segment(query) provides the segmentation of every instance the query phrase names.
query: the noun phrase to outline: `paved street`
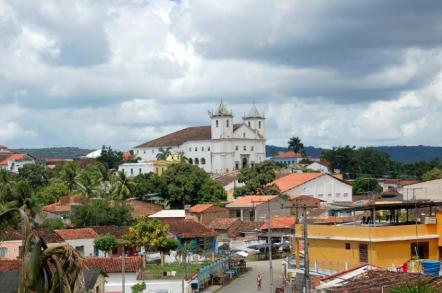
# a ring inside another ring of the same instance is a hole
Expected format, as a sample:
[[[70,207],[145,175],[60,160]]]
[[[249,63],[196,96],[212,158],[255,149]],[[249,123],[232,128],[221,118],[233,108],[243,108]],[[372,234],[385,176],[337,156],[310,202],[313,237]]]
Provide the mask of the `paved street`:
[[[269,261],[256,261],[250,262],[250,260],[247,264],[249,271],[238,278],[234,280],[228,285],[216,292],[225,293],[236,293],[257,292],[256,283],[256,278],[259,273],[263,276],[262,290],[259,292],[269,292]],[[274,287],[281,286],[282,282],[282,260],[278,259],[273,261],[274,281]]]

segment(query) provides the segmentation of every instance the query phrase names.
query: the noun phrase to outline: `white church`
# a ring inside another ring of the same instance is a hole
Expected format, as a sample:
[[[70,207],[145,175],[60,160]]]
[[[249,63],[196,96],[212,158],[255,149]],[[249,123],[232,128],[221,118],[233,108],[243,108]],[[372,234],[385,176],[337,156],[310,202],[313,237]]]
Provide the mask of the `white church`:
[[[265,116],[259,112],[255,105],[252,106],[248,113],[243,116],[241,124],[234,124],[232,111],[227,109],[222,101],[215,112],[209,112],[211,122],[210,126],[189,127],[166,135],[148,142],[139,145],[133,148],[136,155],[144,161],[155,160],[160,148],[170,148],[172,154],[179,153],[183,153],[190,163],[199,166],[209,173],[216,174],[223,174],[250,166],[265,160]]]

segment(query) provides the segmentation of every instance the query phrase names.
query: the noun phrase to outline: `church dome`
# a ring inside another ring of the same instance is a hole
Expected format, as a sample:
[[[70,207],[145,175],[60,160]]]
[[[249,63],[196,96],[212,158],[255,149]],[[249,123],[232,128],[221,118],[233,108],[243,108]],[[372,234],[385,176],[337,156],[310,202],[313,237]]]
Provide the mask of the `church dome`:
[[[245,117],[243,118],[264,118],[264,115],[259,112],[255,104],[252,105],[252,106]]]
[[[213,114],[213,116],[232,116],[232,112],[228,110],[226,106],[224,104],[222,100],[217,109]]]

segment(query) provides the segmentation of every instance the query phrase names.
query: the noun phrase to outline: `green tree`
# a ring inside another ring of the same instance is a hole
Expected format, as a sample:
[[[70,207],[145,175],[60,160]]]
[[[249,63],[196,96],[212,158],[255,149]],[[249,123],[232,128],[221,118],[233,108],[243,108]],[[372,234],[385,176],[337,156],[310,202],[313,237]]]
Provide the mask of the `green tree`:
[[[161,196],[164,196],[166,192],[166,186],[163,180],[156,173],[150,172],[151,173],[139,174],[133,178],[134,185],[134,189],[131,196],[138,197],[142,197],[148,194],[157,194]]]
[[[357,178],[352,182],[353,192],[353,194],[357,195],[366,194],[378,194],[382,191],[382,187],[378,184],[378,182],[375,178],[371,178],[366,176],[362,176]]]
[[[52,231],[56,229],[64,229],[65,227],[65,225],[62,219],[58,218],[46,218],[41,225],[44,228]]]
[[[79,194],[85,197],[90,198],[96,197],[99,193],[98,186],[96,180],[95,180],[93,175],[89,172],[83,171],[77,176],[76,181],[77,189]]]
[[[127,198],[131,197],[132,193],[135,189],[135,185],[132,179],[127,176],[126,175],[123,171],[119,171],[115,177],[112,186],[112,191],[111,189],[112,197],[115,199],[123,200]]]
[[[117,169],[117,167],[123,162],[122,153],[118,151],[114,151],[111,146],[107,146],[103,145],[101,151],[101,155],[96,159],[99,161],[103,163],[107,166],[108,169]]]
[[[436,167],[428,171],[421,176],[423,177],[421,177],[423,181],[427,181],[431,180],[440,179],[442,178],[442,170]]]
[[[23,246],[24,261],[22,267],[18,292],[36,292],[40,293],[49,292],[63,292],[68,293],[81,292],[85,292],[84,283],[84,278],[82,272],[83,266],[83,262],[81,257],[72,246],[66,243],[47,246],[45,242],[40,238],[32,226],[32,221],[28,218],[26,210],[14,208],[0,214],[0,224],[7,219],[17,213],[20,217],[22,226],[21,228],[24,239]]]
[[[374,177],[378,178],[384,175],[388,174],[390,163],[391,162],[388,154],[384,152],[380,151],[373,147],[364,147],[357,149],[354,153],[354,158],[357,168],[352,171],[358,175],[363,174],[368,174]]]
[[[116,239],[113,235],[107,234],[105,235],[101,235],[95,238],[94,241],[94,246],[99,250],[104,252],[107,257],[110,251],[111,252],[117,247],[118,243]]]
[[[166,192],[165,196],[170,202],[173,207],[181,207],[186,204],[194,204],[204,202],[211,202],[215,203],[226,200],[225,190],[219,185],[202,169],[197,166],[185,163],[179,163],[175,164],[172,164],[161,176],[166,188]]]
[[[130,150],[129,153],[130,153],[130,157],[126,160],[124,161],[127,163],[137,163],[142,159],[136,155],[135,155],[133,150]]]
[[[321,158],[330,163],[331,167],[331,170],[340,169],[341,173],[348,174],[350,178],[354,178],[357,170],[357,164],[354,153],[355,149],[347,145],[348,146],[334,148],[331,150],[325,151],[321,153]]]
[[[300,138],[298,137],[291,137],[289,141],[288,142],[288,149],[291,150],[296,153],[300,153],[304,148],[304,146]]]
[[[169,244],[167,236],[169,229],[168,225],[163,225],[159,220],[150,218],[147,216],[143,216],[135,218],[135,223],[129,229],[128,233],[123,237],[124,239],[125,245],[133,247],[143,247],[147,253],[147,251],[163,251]],[[161,258],[163,262],[163,257],[161,257]]]
[[[100,186],[99,185],[102,195],[105,197],[109,195],[110,188],[112,179],[113,179],[113,172],[108,169],[106,165],[101,162],[97,162],[96,164],[93,164],[93,169],[96,175],[95,177],[97,182]]]
[[[168,147],[164,149],[165,148],[160,147],[159,149],[159,153],[156,155],[156,159],[159,160],[166,160],[168,156],[172,155],[171,154],[171,147]]]
[[[38,204],[41,205],[45,205],[53,203],[55,203],[60,197],[65,196],[69,194],[69,191],[67,187],[64,183],[55,181],[50,183],[46,186],[39,190],[36,195]]]
[[[281,193],[278,187],[270,184],[276,177],[275,171],[279,168],[274,162],[270,161],[265,161],[248,168],[242,169],[238,177],[238,181],[245,184],[245,186],[235,189],[235,196],[250,195],[258,195],[273,194],[277,195]]]
[[[78,165],[74,162],[68,162],[60,166],[60,171],[58,175],[58,179],[66,185],[70,193],[71,192],[76,188],[77,183],[76,179],[79,173],[79,169]]]
[[[118,225],[116,226],[129,225],[132,223],[132,218],[131,214],[132,208],[124,203],[112,202],[102,199],[93,199],[86,203],[85,204],[73,207],[71,218],[72,224],[77,227],[79,227],[109,225]]]
[[[20,168],[19,167],[18,174],[19,178],[27,182],[34,189],[40,188],[48,183],[49,177],[47,170],[43,167],[39,165],[35,164],[27,164]]]

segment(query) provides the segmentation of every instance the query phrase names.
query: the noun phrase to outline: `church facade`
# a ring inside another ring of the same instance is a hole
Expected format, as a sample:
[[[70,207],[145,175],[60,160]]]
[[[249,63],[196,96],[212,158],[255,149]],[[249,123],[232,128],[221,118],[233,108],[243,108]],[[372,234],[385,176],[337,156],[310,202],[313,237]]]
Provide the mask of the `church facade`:
[[[215,112],[209,112],[210,122],[208,126],[191,127],[183,129],[153,140],[139,145],[133,148],[134,153],[144,161],[155,160],[161,148],[165,149],[169,147],[172,154],[181,153],[187,158],[189,163],[199,166],[209,173],[216,174],[222,174],[248,167],[265,160],[265,118],[263,114],[259,112],[255,105],[252,106],[248,113],[244,115],[240,124],[234,124],[232,111],[227,109],[222,101]]]

